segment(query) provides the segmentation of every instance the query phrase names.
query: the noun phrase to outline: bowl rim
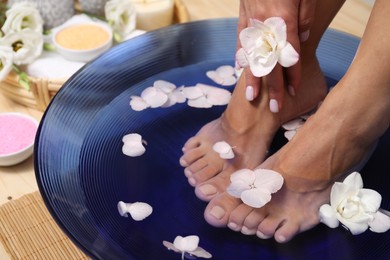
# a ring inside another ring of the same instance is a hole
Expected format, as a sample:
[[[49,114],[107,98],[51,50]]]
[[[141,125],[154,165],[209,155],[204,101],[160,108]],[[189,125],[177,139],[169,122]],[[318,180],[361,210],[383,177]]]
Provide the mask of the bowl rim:
[[[54,31],[53,32],[51,37],[51,41],[57,50],[59,49],[62,51],[64,51],[75,54],[87,53],[97,51],[111,45],[113,40],[113,33],[112,29],[108,25],[103,22],[91,21],[84,21],[82,22],[72,23],[60,26]],[[67,48],[63,46],[56,41],[56,37],[59,33],[65,29],[77,26],[81,26],[79,25],[94,25],[104,29],[104,30],[108,32],[109,35],[108,40],[101,44],[96,47],[90,49],[86,49],[80,50]]]
[[[17,112],[0,112],[0,117],[3,116],[10,115],[26,119],[32,122],[36,125],[36,132],[37,134],[39,124],[38,120],[33,117],[23,113]],[[35,142],[35,138],[33,138],[31,143],[24,147],[24,148],[14,152],[5,154],[0,154],[0,158],[8,158],[25,152],[33,147]]]

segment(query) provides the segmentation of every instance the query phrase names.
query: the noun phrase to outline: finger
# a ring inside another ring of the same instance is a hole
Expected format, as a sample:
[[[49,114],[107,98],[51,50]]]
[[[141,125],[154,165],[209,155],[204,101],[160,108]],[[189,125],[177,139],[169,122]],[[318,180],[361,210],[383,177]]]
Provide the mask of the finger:
[[[246,90],[245,95],[246,93],[246,98],[248,101],[252,101],[258,97],[261,87],[261,78],[255,77],[252,73],[249,68],[244,69],[245,77]]]
[[[268,88],[269,94],[269,105],[270,111],[274,113],[278,113],[282,108],[283,102],[283,97],[285,92],[284,83],[283,69],[280,65],[276,65],[272,72],[268,75],[266,76],[265,81],[266,87]]]
[[[239,38],[239,36],[240,32],[248,26],[248,20],[243,1],[240,1],[239,12],[238,22],[237,27],[237,51],[240,47],[241,49],[241,44]]]
[[[298,28],[299,34],[300,42],[305,42],[309,38],[311,26],[313,25],[315,13],[316,5],[316,0],[301,0],[299,8]]]

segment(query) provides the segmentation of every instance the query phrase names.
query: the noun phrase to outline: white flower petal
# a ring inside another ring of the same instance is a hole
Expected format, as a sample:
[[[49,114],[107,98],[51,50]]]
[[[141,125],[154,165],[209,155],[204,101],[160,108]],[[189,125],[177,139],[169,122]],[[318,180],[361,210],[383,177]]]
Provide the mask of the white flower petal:
[[[218,153],[225,153],[229,152],[232,148],[228,143],[224,141],[220,141],[220,142],[215,143],[212,148],[213,148],[214,151]]]
[[[199,86],[192,86],[190,87],[186,87],[182,89],[183,92],[185,97],[188,99],[196,99],[204,96],[204,94],[202,90]]]
[[[346,228],[354,235],[356,235],[360,234],[364,232],[368,229],[368,223],[357,223],[349,221],[343,218],[338,218],[339,220],[343,225]]]
[[[187,99],[186,96],[185,96],[183,91],[184,87],[182,86],[183,87],[179,87],[174,90],[170,95],[174,96],[176,100],[177,103],[182,103],[186,102]]]
[[[131,216],[135,221],[139,221],[143,220],[153,213],[153,209],[149,204],[142,202],[134,202],[136,203],[131,203],[128,207],[128,211]]]
[[[359,190],[358,196],[360,199],[360,203],[363,208],[365,211],[366,212],[371,212],[369,213],[377,212],[377,211],[380,207],[382,199],[382,197],[379,193],[374,190],[370,189],[363,189]]]
[[[290,141],[295,135],[297,132],[296,130],[288,130],[290,131],[286,131],[284,134],[284,135],[286,138],[286,139]]]
[[[287,30],[285,21],[280,17],[270,17],[264,21],[264,24],[268,26],[272,31],[275,37],[275,38],[278,42],[285,43],[287,40]]]
[[[253,171],[248,169],[242,169],[233,173],[230,177],[231,182],[226,191],[232,196],[236,198],[240,198],[242,193],[247,190],[250,189],[255,179],[255,176]]]
[[[135,157],[140,156],[145,153],[146,149],[143,145],[142,136],[136,133],[131,133],[133,134],[128,134],[123,137],[122,140],[123,141],[122,152],[126,155],[131,157]]]
[[[174,240],[173,245],[182,252],[190,252],[196,250],[198,246],[199,241],[199,237],[195,235],[190,235],[192,236],[181,237],[183,236],[177,236]]]
[[[320,207],[319,214],[320,218],[320,222],[325,224],[326,225],[331,228],[335,228],[339,226],[339,222],[333,209],[329,204],[325,204]]]
[[[176,87],[173,83],[163,80],[158,80],[154,82],[153,86],[158,89],[162,91],[167,94],[168,94],[175,90],[176,88]]]
[[[199,83],[196,85],[201,89],[205,96],[208,102],[212,105],[224,105],[228,104],[231,98],[231,94],[228,90],[211,86]]]
[[[282,125],[283,129],[288,130],[296,130],[303,126],[305,122],[302,118],[298,118],[294,119],[285,123]]]
[[[271,200],[271,194],[266,192],[264,192],[258,189],[249,189],[251,190],[246,190],[242,192],[241,196],[241,200],[246,204],[254,208],[260,208],[266,204]]]
[[[390,213],[389,215],[385,214],[386,212],[387,211],[379,210],[375,213],[373,221],[370,222],[369,225],[370,230],[377,233],[382,233],[388,231],[390,228]]]
[[[140,97],[136,96],[131,96],[130,105],[133,110],[137,111],[141,111],[149,107],[150,107],[150,105],[146,103],[144,99]]]
[[[194,99],[189,99],[188,98],[187,103],[190,107],[201,108],[211,108],[212,106],[213,105],[209,103],[205,96],[201,96],[201,97]]]
[[[216,71],[221,77],[225,78],[231,76],[235,74],[235,71],[233,67],[229,65],[225,65],[218,67],[216,70]]]
[[[119,201],[117,205],[118,210],[119,214],[123,217],[126,217],[127,219],[128,215],[127,206],[125,202],[121,201]]]
[[[223,77],[219,75],[219,73],[215,71],[207,71],[206,74],[206,76],[212,80],[216,83],[222,85],[224,81]]]
[[[212,258],[212,255],[204,249],[200,247],[198,247],[198,248],[192,251],[188,252],[188,253],[197,257],[204,258]]]
[[[272,170],[266,169],[258,169],[254,170],[255,177],[255,181],[254,183],[256,188],[261,190],[265,192],[274,193],[278,191],[283,185],[284,180],[282,176],[277,172]]]
[[[166,247],[170,250],[172,250],[177,253],[180,253],[181,251],[175,247],[173,243],[167,241],[163,241],[163,245]]]
[[[284,67],[290,67],[294,65],[298,62],[299,58],[299,54],[297,52],[290,43],[287,42],[285,46],[281,49],[280,54],[278,60],[279,64]]]
[[[236,63],[242,68],[248,67],[249,66],[249,62],[245,52],[243,48],[240,48],[236,53]]]
[[[273,69],[277,63],[277,57],[275,56],[271,58],[265,62],[267,63],[249,60],[249,63],[250,69],[253,75],[257,77],[262,77],[268,75]]]
[[[145,89],[144,89],[142,93],[141,94],[141,98],[143,98],[146,103],[150,105],[151,108],[154,108],[159,107],[163,105],[167,102],[169,96],[157,88],[153,87],[149,87]]]
[[[344,179],[343,183],[354,189],[358,190],[363,188],[363,181],[361,176],[360,173],[356,172],[354,172],[350,174]]]
[[[258,41],[259,37],[259,35],[262,35],[262,31],[255,27],[249,27],[244,29],[240,32],[239,37],[241,44],[242,47],[245,51],[246,52],[252,51],[256,46],[256,42]]]

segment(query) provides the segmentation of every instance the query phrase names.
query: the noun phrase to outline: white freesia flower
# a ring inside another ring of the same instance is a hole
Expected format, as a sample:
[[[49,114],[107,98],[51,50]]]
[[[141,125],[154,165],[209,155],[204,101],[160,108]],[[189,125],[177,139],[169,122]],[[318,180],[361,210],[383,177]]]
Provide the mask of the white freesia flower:
[[[124,38],[134,31],[136,27],[136,11],[134,6],[131,0],[109,0],[105,5],[105,15],[106,19],[113,29],[115,34],[119,34],[122,39]]]
[[[126,203],[122,201],[119,201],[117,205],[118,211],[121,216],[126,217],[129,215],[136,221],[140,221],[143,220],[152,214],[153,210],[153,208],[148,204],[144,202]]]
[[[365,231],[369,228],[374,232],[384,232],[390,229],[390,217],[386,211],[380,209],[381,200],[382,198],[380,194],[372,189],[363,189],[363,181],[361,175],[357,172],[353,172],[342,182],[335,182],[331,189],[330,200],[330,204],[325,204],[320,207],[320,221],[333,229],[338,226],[340,221],[352,234],[356,235]]]
[[[251,26],[242,30],[239,36],[242,48],[239,49],[236,54],[236,60],[239,66],[244,67],[249,67],[255,77],[262,77],[270,73],[278,62],[282,67],[288,67],[292,66],[298,62],[299,56],[295,49],[293,47],[287,40],[286,22],[282,18],[278,17],[272,17],[262,22],[255,19],[251,19]]]
[[[30,2],[18,2],[13,4],[11,8],[6,12],[6,20],[4,24],[1,28],[4,34],[15,32],[19,32],[25,29],[29,29],[42,35],[43,27],[43,21],[38,10],[34,4]]]
[[[7,46],[0,46],[0,81],[4,80],[12,69],[13,63],[13,51],[11,47]]]
[[[133,133],[123,136],[122,141],[123,141],[122,152],[126,155],[132,157],[136,157],[140,156],[144,154],[146,150],[144,146],[145,141],[142,140],[142,136],[136,133]]]
[[[262,169],[256,169],[253,171],[249,169],[242,169],[232,174],[230,178],[231,182],[226,191],[233,197],[240,198],[246,204],[250,206],[255,208],[259,208],[263,206],[268,203],[271,199],[271,194],[276,192],[282,187],[284,180],[282,176],[277,172],[272,170]]]
[[[41,55],[43,48],[43,38],[42,34],[40,34],[30,29],[25,29],[18,32],[12,32],[5,35],[0,41],[0,45],[12,47],[14,54],[14,61],[13,59],[14,64],[19,65],[28,64],[32,63],[35,59]]]
[[[222,159],[232,159],[234,158],[234,154],[233,149],[228,143],[224,141],[222,141],[215,143],[212,148],[216,152],[217,152]]]
[[[227,90],[220,88],[215,87],[200,83],[199,83],[194,86],[190,87],[186,87],[182,90],[184,94],[187,99],[187,104],[192,107],[201,108],[209,108],[215,105],[225,105],[229,102],[231,97],[231,93]]]
[[[180,236],[177,236],[174,240],[173,245],[172,243],[167,241],[163,241],[163,245],[169,249],[182,254],[182,259],[184,259],[185,255],[188,254],[191,256],[193,256],[205,258],[211,258],[212,256],[211,254],[202,248],[198,246],[199,242],[199,237],[195,235],[191,235],[189,236],[184,237]]]
[[[237,80],[236,73],[236,71],[232,66],[228,65],[224,65],[219,67],[215,70],[208,71],[207,70],[206,75],[216,83],[223,86],[230,86],[236,84]]]

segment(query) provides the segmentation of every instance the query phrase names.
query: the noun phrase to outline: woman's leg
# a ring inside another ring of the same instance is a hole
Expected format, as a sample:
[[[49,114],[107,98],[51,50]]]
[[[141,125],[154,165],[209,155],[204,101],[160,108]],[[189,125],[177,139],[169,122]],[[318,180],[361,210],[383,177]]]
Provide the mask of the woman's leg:
[[[311,228],[319,223],[318,211],[320,206],[329,201],[330,188],[334,181],[356,165],[368,155],[374,143],[388,128],[390,120],[390,39],[388,33],[390,29],[390,21],[388,15],[390,11],[390,3],[385,0],[376,0],[373,10],[356,57],[344,77],[328,95],[319,109],[297,133],[295,137],[279,151],[259,166],[281,172],[285,180],[284,185],[263,208],[255,209],[249,207],[225,193],[211,200],[205,211],[205,219],[214,226],[224,226],[228,225],[231,229],[248,234],[256,234],[261,238],[269,238],[273,236],[279,242],[286,242],[298,233]],[[323,14],[327,9],[327,1],[320,1],[323,5],[321,9]]]

